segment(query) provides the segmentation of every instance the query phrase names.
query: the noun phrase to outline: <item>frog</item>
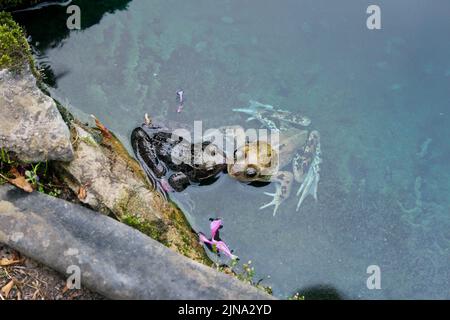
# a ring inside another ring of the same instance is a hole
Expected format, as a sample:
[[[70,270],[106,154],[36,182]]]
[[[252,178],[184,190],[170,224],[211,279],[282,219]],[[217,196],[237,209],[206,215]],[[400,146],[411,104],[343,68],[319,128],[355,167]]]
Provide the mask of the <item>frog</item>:
[[[163,185],[167,185],[175,191],[180,192],[194,184],[200,185],[206,181],[215,181],[223,174],[227,174],[232,178],[240,182],[250,184],[261,182],[275,184],[275,193],[264,192],[267,195],[273,197],[272,201],[259,207],[260,211],[273,206],[273,215],[275,216],[281,204],[290,197],[294,182],[299,185],[297,192],[298,201],[296,211],[298,211],[307,196],[312,195],[317,201],[317,190],[320,177],[321,151],[319,131],[309,129],[312,120],[302,115],[251,100],[248,107],[231,109],[235,112],[247,115],[246,122],[256,121],[260,126],[278,134],[276,142],[258,137],[252,140],[245,136],[244,130],[240,125],[223,126],[217,130],[223,133],[234,132],[234,136],[225,135],[228,139],[246,141],[240,144],[233,144],[234,148],[229,155],[220,143],[216,143],[214,136],[204,135],[202,141],[193,143],[188,138],[175,134],[173,130],[163,125],[155,124],[146,115],[143,125],[133,130],[131,139],[133,149],[137,158],[154,185],[162,186],[163,191],[167,192],[169,188]],[[249,162],[248,159],[257,159]]]
[[[255,141],[247,143],[235,151],[235,160],[245,159],[242,161],[235,161],[228,164],[227,169],[229,175],[239,181],[244,182],[273,182],[275,186],[275,193],[264,192],[267,195],[273,197],[272,201],[261,206],[260,211],[273,206],[273,215],[275,216],[282,202],[289,198],[295,181],[299,186],[295,196],[299,197],[295,211],[298,211],[307,196],[311,195],[317,201],[318,184],[320,180],[321,148],[319,131],[310,129],[311,121],[307,116],[277,108],[271,105],[263,104],[251,99],[249,106],[242,108],[236,108],[232,111],[248,115],[247,122],[256,121],[265,128],[279,134],[278,142],[272,146],[265,141]],[[256,164],[244,160],[253,157],[258,160]]]
[[[131,144],[135,155],[141,166],[153,185],[166,196],[168,192],[183,192],[188,186],[211,182],[217,179],[226,168],[223,151],[210,141],[206,141],[193,143],[188,138],[178,134],[172,129],[162,124],[154,123],[146,113],[144,123],[132,131],[131,138]]]

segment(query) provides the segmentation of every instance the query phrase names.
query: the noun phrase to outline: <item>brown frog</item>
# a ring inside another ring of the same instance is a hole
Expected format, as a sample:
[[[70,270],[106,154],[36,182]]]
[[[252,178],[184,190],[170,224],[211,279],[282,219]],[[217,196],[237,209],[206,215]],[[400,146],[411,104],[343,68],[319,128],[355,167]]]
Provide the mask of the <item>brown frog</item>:
[[[276,186],[275,193],[265,193],[274,199],[259,209],[274,206],[273,214],[275,215],[281,203],[289,197],[294,182],[299,183],[297,212],[307,195],[311,195],[317,200],[317,188],[320,177],[319,173],[321,160],[320,137],[318,131],[308,129],[311,122],[308,118],[250,100],[250,107],[232,110],[250,115],[247,121],[257,121],[266,128],[277,133],[279,138],[275,143],[271,140],[257,138],[253,140],[247,140],[232,150],[233,155],[228,157],[220,144],[215,144],[213,138],[204,135],[202,142],[192,143],[187,139],[177,135],[171,130],[161,125],[154,125],[147,117],[144,124],[140,127],[135,129],[132,134],[132,146],[138,159],[149,177],[155,182],[167,181],[171,188],[177,191],[181,191],[191,184],[197,184],[216,179],[221,172],[227,171],[229,175],[239,181],[247,183],[256,182],[274,182]],[[219,129],[220,132],[235,132],[234,140],[244,140],[245,131],[240,126],[227,126]]]
[[[250,115],[247,121],[258,121],[266,128],[279,133],[278,144],[272,145],[265,141],[256,141],[247,143],[235,151],[235,162],[228,164],[227,170],[229,175],[242,182],[269,181],[277,183],[275,193],[265,193],[273,197],[272,201],[264,205],[260,209],[274,206],[273,214],[275,215],[281,203],[289,197],[294,181],[300,185],[296,194],[299,198],[297,206],[297,212],[305,198],[310,194],[317,200],[317,189],[320,178],[321,149],[319,131],[307,129],[311,122],[308,118],[296,114],[254,101],[250,101],[250,107],[234,109],[232,110]],[[247,159],[252,158],[257,159],[256,163]]]

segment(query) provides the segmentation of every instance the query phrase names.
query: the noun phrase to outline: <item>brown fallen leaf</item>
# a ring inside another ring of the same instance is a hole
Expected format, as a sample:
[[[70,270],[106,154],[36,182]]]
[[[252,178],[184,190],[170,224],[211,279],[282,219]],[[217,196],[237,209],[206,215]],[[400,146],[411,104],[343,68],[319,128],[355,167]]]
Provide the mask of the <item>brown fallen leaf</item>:
[[[67,285],[67,283],[62,290],[61,293],[64,295],[69,289]]]
[[[0,266],[5,267],[5,266],[9,266],[15,264],[20,263],[23,261],[21,260],[14,260],[5,258],[1,258],[0,261]]]
[[[90,116],[95,120],[95,123],[97,127],[100,131],[103,137],[107,139],[113,138],[109,130],[93,115]]]
[[[6,299],[7,298],[8,298],[10,292],[14,285],[14,281],[12,279],[10,282],[0,289],[0,291]]]
[[[6,180],[13,185],[25,191],[30,193],[33,192],[33,188],[31,184],[26,180],[24,176],[20,174],[16,168],[12,168],[10,171],[11,174],[15,176],[15,178],[14,179],[8,178],[3,175],[0,174],[1,177]]]
[[[78,190],[77,195],[78,199],[81,201],[85,200],[87,196],[87,192],[85,188],[86,187],[80,186]]]

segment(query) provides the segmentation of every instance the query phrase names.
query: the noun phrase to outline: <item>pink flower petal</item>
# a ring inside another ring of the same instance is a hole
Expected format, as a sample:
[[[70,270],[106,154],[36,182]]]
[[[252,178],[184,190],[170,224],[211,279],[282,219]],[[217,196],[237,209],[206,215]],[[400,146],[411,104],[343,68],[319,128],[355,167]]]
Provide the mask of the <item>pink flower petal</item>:
[[[230,258],[233,259],[233,260],[238,258],[237,256],[233,255],[231,251],[226,244],[222,241],[214,241],[213,239],[213,242],[216,247],[218,251],[223,253]]]
[[[217,232],[222,226],[222,220],[220,219],[216,219],[212,221],[210,225],[211,233],[212,240],[213,239],[215,239]]]
[[[169,192],[173,192],[174,190],[170,185],[168,181],[164,178],[160,180],[160,184],[162,189],[166,192],[169,193]]]
[[[203,244],[208,243],[206,244],[211,244],[212,246],[213,242],[208,239],[203,233],[198,233],[200,243]]]

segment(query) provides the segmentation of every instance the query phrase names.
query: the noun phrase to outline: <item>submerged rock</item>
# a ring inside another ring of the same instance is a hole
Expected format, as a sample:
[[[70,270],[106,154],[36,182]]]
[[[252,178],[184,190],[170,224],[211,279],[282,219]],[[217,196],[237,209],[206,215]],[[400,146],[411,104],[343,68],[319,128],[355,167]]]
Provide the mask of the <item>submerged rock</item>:
[[[80,284],[111,299],[272,299],[269,295],[232,277],[216,271],[208,267],[179,255],[139,232],[110,218],[83,207],[38,193],[28,194],[12,187],[0,186],[0,242],[9,246],[67,276],[81,275]]]
[[[59,112],[53,99],[47,96],[38,88],[35,78],[30,71],[26,70],[21,73],[14,73],[5,69],[0,71],[0,147],[15,153],[21,161],[30,162],[37,162],[50,160],[69,161],[73,159],[73,149],[70,140],[70,133]]]

